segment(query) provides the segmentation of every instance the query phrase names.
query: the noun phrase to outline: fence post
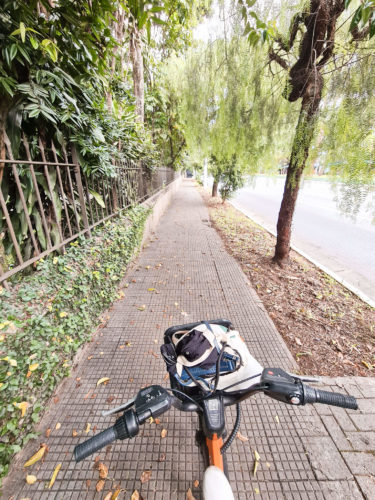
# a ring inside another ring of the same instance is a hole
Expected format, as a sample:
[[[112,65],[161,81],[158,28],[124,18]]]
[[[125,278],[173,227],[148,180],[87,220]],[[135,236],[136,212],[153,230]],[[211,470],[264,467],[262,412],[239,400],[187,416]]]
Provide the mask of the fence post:
[[[84,196],[83,187],[80,170],[80,166],[78,162],[78,157],[74,146],[72,146],[72,158],[74,165],[74,171],[76,179],[79,197],[81,208],[82,217],[84,225],[85,230],[87,230],[85,234],[86,237],[91,237],[91,231],[89,225],[87,214],[85,201]]]

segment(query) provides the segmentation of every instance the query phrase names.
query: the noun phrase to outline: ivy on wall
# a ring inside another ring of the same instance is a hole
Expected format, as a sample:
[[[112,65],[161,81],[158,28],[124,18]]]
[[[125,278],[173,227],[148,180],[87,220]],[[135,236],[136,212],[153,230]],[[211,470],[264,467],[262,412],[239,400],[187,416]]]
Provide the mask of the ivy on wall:
[[[125,273],[126,267],[140,246],[144,225],[150,210],[143,207],[136,207],[99,227],[89,240],[82,238],[74,241],[63,255],[48,258],[39,262],[37,273],[23,280],[11,293],[0,288],[0,471],[0,478],[6,475],[11,458],[30,439],[35,437],[34,427],[40,418],[44,405],[59,381],[69,374],[74,355],[80,346],[90,339],[94,328],[100,323],[99,316],[117,297],[117,286]]]

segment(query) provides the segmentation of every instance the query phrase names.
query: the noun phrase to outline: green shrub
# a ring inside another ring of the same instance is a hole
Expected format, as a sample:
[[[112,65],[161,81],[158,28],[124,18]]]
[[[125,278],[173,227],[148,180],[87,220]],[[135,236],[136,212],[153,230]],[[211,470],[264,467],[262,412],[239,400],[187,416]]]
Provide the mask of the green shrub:
[[[127,265],[140,246],[145,221],[151,209],[137,207],[99,227],[90,239],[82,238],[71,243],[64,256],[50,256],[38,264],[38,270],[31,276],[25,278],[10,292],[0,289],[0,478],[6,475],[12,457],[30,439],[35,437],[34,426],[39,419],[47,400],[60,380],[68,375],[77,349],[91,338],[92,332],[99,322],[99,316],[116,298],[118,285],[125,272]],[[24,414],[21,407],[28,405]]]

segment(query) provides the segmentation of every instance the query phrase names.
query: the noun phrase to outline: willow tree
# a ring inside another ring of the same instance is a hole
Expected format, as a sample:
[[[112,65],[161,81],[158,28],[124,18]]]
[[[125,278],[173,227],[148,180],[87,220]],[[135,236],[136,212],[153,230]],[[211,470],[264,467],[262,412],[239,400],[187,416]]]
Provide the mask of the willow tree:
[[[172,75],[176,83],[175,90],[180,95],[180,114],[182,118],[189,155],[200,162],[205,158],[216,158],[210,164],[210,173],[213,178],[212,196],[216,196],[218,184],[226,173],[222,165],[233,165],[234,155],[236,170],[242,178],[247,174],[255,173],[273,148],[275,125],[283,121],[293,122],[292,114],[273,89],[273,82],[267,77],[268,69],[264,62],[267,54],[264,47],[254,47],[249,51],[248,45],[234,23],[230,35],[191,48],[183,59],[176,59],[169,62],[168,72]]]

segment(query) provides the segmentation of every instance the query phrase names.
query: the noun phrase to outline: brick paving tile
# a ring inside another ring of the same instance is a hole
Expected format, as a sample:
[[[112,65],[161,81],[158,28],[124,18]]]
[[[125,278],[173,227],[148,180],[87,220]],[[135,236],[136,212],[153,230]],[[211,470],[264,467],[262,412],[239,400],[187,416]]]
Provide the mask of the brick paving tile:
[[[194,442],[197,419],[195,415],[180,413],[173,409],[162,416],[160,425],[147,423],[136,438],[114,444],[78,464],[73,461],[72,454],[75,445],[112,424],[116,417],[102,418],[101,412],[133,397],[141,387],[154,383],[165,384],[165,368],[159,352],[164,330],[172,325],[213,318],[229,318],[240,331],[253,355],[264,365],[281,367],[288,370],[299,369],[259,299],[236,262],[225,250],[222,241],[210,224],[207,210],[192,183],[187,180],[175,196],[153,236],[125,277],[125,297],[117,302],[108,313],[109,320],[77,358],[77,366],[71,377],[63,382],[57,392],[59,400],[50,404],[38,428],[43,435],[27,444],[15,460],[3,489],[4,499],[101,499],[118,484],[126,490],[125,499],[137,488],[144,499],[185,499],[187,489],[191,488],[196,499],[201,499],[200,487],[194,488],[194,480],[202,481],[203,463]],[[296,408],[284,405],[263,395],[258,395],[242,403],[242,420],[240,432],[250,438],[246,443],[236,439],[227,454],[230,479],[236,499],[287,499],[362,498],[374,490],[372,461],[359,452],[357,462],[353,450],[366,451],[375,449],[373,432],[360,430],[372,420],[356,418],[354,412],[337,413],[313,407]],[[353,392],[363,400],[362,414],[374,414],[375,409],[367,404],[367,397],[374,397],[375,384],[356,378],[325,379],[325,384],[337,390]],[[37,484],[26,485],[22,464],[37,450],[40,442],[46,442],[50,450],[43,463],[39,462],[28,471],[38,477]],[[95,455],[108,466],[109,472],[103,491],[98,494],[94,489],[99,477],[94,467]],[[45,489],[58,462],[63,465],[51,490]],[[255,448],[261,457],[256,479],[253,476]],[[235,413],[233,408],[226,411],[228,428],[233,425]],[[142,484],[140,478],[144,470],[151,470],[150,480]],[[97,387],[95,382],[102,377],[110,377],[108,384]],[[53,430],[47,439],[43,434],[48,427]],[[167,437],[161,438],[162,427],[168,430]],[[61,422],[61,429],[55,430],[56,422]],[[368,474],[360,467],[360,463],[367,467]],[[92,425],[87,434],[87,423]],[[348,452],[340,455],[340,449]],[[144,305],[143,312],[137,308]]]

